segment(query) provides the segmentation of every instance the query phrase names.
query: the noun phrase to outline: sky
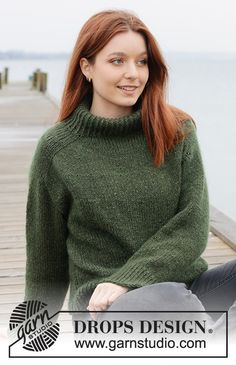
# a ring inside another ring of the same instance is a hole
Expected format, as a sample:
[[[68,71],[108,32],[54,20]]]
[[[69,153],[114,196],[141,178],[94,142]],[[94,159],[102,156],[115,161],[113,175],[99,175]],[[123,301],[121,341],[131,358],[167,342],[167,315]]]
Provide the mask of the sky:
[[[97,12],[107,9],[123,9],[133,11],[148,27],[155,37],[161,49],[168,52],[205,52],[236,53],[236,23],[235,19],[236,9],[236,0],[96,0],[0,0],[1,17],[0,26],[0,51],[21,50],[28,52],[63,52],[70,53],[74,46],[80,29],[87,19]]]

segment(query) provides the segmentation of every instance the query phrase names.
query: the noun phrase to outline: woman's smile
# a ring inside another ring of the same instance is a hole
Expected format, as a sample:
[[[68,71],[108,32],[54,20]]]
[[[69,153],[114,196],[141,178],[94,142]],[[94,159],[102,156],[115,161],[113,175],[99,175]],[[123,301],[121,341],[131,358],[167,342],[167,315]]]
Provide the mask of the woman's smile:
[[[129,86],[125,87],[119,87],[118,85],[118,90],[119,88],[124,95],[131,96],[136,93],[137,87],[127,87]]]

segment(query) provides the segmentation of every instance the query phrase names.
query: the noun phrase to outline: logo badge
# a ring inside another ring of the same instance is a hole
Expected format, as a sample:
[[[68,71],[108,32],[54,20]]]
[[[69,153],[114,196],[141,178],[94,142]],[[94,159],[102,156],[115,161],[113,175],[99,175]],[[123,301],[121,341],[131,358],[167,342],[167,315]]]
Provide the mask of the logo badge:
[[[37,352],[46,350],[54,344],[58,338],[60,326],[59,323],[53,323],[55,322],[49,315],[47,308],[47,304],[39,301],[25,301],[20,304],[16,306],[11,315],[9,323],[10,337],[14,337],[16,341],[22,341],[22,347],[27,350]]]

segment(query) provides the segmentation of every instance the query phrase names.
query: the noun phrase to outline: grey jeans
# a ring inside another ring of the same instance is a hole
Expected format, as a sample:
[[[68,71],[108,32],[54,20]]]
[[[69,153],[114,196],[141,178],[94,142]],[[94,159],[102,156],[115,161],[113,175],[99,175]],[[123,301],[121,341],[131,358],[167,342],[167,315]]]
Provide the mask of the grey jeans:
[[[98,319],[102,320],[106,318],[106,312],[113,311],[190,311],[228,311],[229,321],[230,328],[236,328],[236,260],[232,260],[215,268],[206,271],[197,278],[188,286],[184,283],[172,282],[166,282],[158,283],[131,290],[117,298],[109,308],[104,312],[98,314]],[[208,313],[215,323],[220,323],[220,319],[223,313]]]

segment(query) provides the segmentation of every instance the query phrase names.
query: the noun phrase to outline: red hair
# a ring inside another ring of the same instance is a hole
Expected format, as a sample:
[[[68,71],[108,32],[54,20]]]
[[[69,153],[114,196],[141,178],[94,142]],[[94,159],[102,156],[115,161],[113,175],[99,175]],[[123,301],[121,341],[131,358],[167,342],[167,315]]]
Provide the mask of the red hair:
[[[137,17],[129,12],[121,10],[106,10],[98,13],[89,18],[81,29],[72,54],[70,62],[66,81],[62,97],[59,115],[57,122],[63,122],[76,108],[81,101],[86,97],[92,102],[92,85],[87,81],[80,68],[80,58],[85,57],[91,64],[95,64],[95,55],[110,41],[112,37],[121,32],[133,31],[141,34],[145,40],[148,52],[148,57],[149,79],[141,95],[134,108],[141,103],[141,117],[143,130],[145,135],[148,147],[152,155],[155,165],[160,166],[164,161],[165,153],[173,149],[175,145],[183,139],[185,135],[183,129],[179,128],[180,124],[185,120],[192,119],[190,115],[166,102],[166,90],[168,78],[168,70],[157,43],[154,37],[143,22]]]

